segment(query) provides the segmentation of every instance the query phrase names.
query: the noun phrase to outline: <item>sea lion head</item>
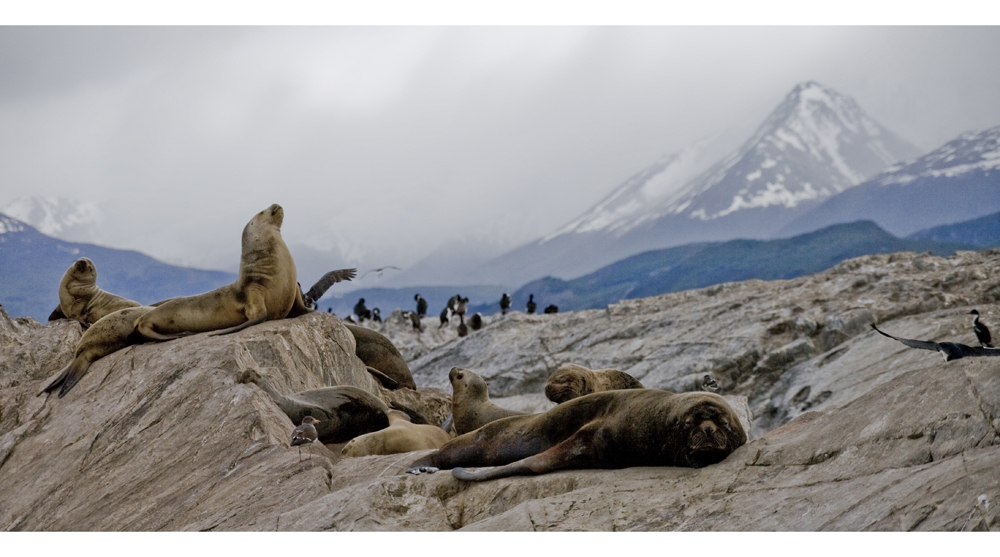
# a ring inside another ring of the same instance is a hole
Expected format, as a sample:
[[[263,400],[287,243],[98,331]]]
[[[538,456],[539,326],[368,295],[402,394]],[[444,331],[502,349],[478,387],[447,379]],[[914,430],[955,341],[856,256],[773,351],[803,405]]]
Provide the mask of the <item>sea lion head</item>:
[[[83,257],[77,260],[70,268],[69,271],[74,281],[96,282],[96,278],[97,274],[96,267],[92,261],[89,258]]]
[[[544,392],[548,399],[558,404],[593,392],[593,372],[586,368],[573,364],[563,364],[551,375],[546,384]]]
[[[488,391],[486,383],[479,375],[467,369],[453,367],[449,373],[449,377],[453,390],[453,399],[461,397],[472,400],[488,400]]]
[[[674,450],[679,451],[678,460],[684,465],[697,468],[720,462],[747,441],[747,436],[735,412],[722,396],[704,392],[678,393],[674,415],[677,419],[675,430],[677,437],[674,441]]]

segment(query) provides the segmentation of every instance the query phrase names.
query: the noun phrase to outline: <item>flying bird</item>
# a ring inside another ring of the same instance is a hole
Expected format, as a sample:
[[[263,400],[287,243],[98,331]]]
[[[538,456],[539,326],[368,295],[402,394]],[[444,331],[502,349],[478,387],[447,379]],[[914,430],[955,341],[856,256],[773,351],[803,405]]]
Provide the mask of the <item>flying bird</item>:
[[[401,268],[394,266],[385,266],[385,267],[374,269],[368,271],[360,278],[362,279],[369,274],[373,272],[377,273],[377,277],[380,278],[382,277],[384,271],[388,269],[401,270]]]
[[[318,433],[314,424],[321,421],[311,416],[305,416],[302,420],[301,424],[293,431],[291,442],[291,446],[298,446],[312,443],[318,439]],[[301,462],[301,447],[299,447],[299,456]]]
[[[974,309],[969,313],[976,316],[973,321],[973,329],[982,347],[987,348],[993,348],[991,341],[991,335],[989,330],[986,325],[980,322],[978,310]]]
[[[342,281],[349,281],[356,276],[356,269],[352,268],[350,269],[343,269],[331,271],[322,276],[309,290],[307,293],[303,294],[303,300],[307,308],[315,310],[317,306],[316,303],[333,284]]]
[[[946,361],[950,361],[966,357],[989,356],[1000,356],[1000,349],[993,348],[971,347],[960,343],[925,341],[900,338],[890,335],[880,330],[872,322],[871,326],[875,331],[882,335],[900,342],[909,347],[913,348],[937,351],[942,353]]]

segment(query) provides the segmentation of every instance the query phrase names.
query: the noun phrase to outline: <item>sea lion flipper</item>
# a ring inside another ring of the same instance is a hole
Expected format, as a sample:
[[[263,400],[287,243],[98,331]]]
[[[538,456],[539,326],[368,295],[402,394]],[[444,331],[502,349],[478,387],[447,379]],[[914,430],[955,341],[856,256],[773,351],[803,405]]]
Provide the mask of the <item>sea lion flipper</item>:
[[[267,319],[266,315],[262,315],[254,319],[250,320],[233,327],[212,332],[207,336],[218,336],[225,335],[237,332],[263,322]]]
[[[40,392],[35,396],[39,396],[44,393],[50,393],[59,388],[58,398],[61,398],[66,395],[85,374],[89,370],[90,362],[83,358],[77,358],[75,359],[63,369],[59,376]]]
[[[596,431],[595,427],[584,427],[563,441],[542,452],[505,465],[480,468],[474,471],[461,467],[455,467],[452,471],[453,476],[459,479],[469,481],[480,481],[522,475],[532,475],[541,474],[565,468],[586,468],[590,462],[589,454],[593,444],[592,440]]]
[[[62,310],[61,305],[58,305],[52,312],[48,318],[48,322],[54,321],[60,319],[64,319],[67,317]]]
[[[370,366],[366,366],[367,371],[381,383],[383,387],[391,390],[395,389],[399,386],[399,382],[378,370]]]

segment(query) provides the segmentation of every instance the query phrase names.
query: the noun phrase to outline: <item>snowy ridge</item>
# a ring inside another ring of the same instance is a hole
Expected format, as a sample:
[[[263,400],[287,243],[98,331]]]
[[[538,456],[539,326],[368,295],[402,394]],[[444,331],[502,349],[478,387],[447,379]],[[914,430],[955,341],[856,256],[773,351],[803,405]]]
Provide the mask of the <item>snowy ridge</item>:
[[[95,203],[48,196],[18,198],[0,210],[3,213],[30,225],[44,234],[69,241],[93,241],[99,239],[99,229],[101,221],[101,211]]]
[[[1000,126],[980,132],[966,132],[934,151],[923,156],[887,168],[877,179],[877,183],[883,186],[894,184],[904,185],[922,177],[954,177],[975,170],[989,171],[993,169],[1000,169]]]
[[[4,234],[18,232],[23,232],[25,228],[24,224],[18,220],[14,219],[0,213],[0,234]]]

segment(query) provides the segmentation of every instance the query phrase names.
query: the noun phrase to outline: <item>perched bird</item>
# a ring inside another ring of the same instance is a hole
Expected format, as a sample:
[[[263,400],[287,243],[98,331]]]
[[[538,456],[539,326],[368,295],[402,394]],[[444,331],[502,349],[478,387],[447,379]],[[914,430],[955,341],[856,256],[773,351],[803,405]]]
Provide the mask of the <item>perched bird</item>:
[[[950,361],[966,357],[989,356],[1000,356],[1000,349],[994,348],[971,347],[963,344],[947,342],[938,343],[931,341],[924,341],[900,338],[888,334],[878,329],[874,324],[870,324],[873,329],[884,336],[898,341],[909,347],[913,348],[938,351],[942,353],[946,361]]]
[[[460,324],[458,328],[458,336],[463,337],[467,336],[469,331],[467,326],[464,322],[464,316],[460,314]]]
[[[360,298],[358,302],[353,308],[355,316],[356,314],[360,323],[362,320],[371,318],[371,312],[366,307],[364,298]]]
[[[451,310],[451,314],[454,314],[456,311],[458,303],[462,296],[456,294],[456,295],[450,298],[447,303],[447,307]]]
[[[439,329],[443,327],[450,322],[450,318],[452,314],[452,310],[450,307],[446,306],[439,315],[440,321]]]
[[[380,278],[383,274],[383,272],[387,269],[402,270],[398,267],[392,266],[386,266],[381,268],[376,269],[372,269],[366,272],[361,278],[362,279],[369,274],[373,272],[377,273],[377,277]]]
[[[456,305],[455,311],[458,315],[463,316],[467,311],[469,303],[469,298],[465,297],[466,298],[460,297],[459,298]]]
[[[382,321],[379,308],[376,307],[371,310],[372,318],[373,321],[378,322],[382,322]]]
[[[302,420],[301,424],[293,431],[291,442],[291,446],[298,446],[312,443],[317,440],[318,434],[314,424],[320,421],[311,416],[305,416]],[[301,446],[298,451],[301,462]]]
[[[500,301],[500,305],[502,313],[502,315],[506,315],[507,312],[511,306],[512,301],[510,296],[507,293],[503,293]]]
[[[529,294],[529,299],[526,305],[526,309],[528,314],[534,314],[536,309],[537,304],[533,300],[533,294]]]
[[[987,348],[993,348],[991,341],[991,335],[989,330],[986,325],[980,322],[978,310],[974,309],[969,313],[975,316],[973,322],[973,329],[982,347]]]
[[[428,305],[427,301],[421,297],[418,292],[413,299],[417,302],[417,315],[422,318],[422,317],[426,316]]]
[[[316,309],[316,303],[331,286],[336,283],[342,281],[349,281],[356,276],[356,269],[343,269],[331,271],[323,275],[307,292],[303,294],[303,300],[306,307],[312,310]]]
[[[472,316],[470,320],[470,327],[474,330],[479,330],[483,325],[483,319],[482,314],[478,312]]]
[[[419,315],[416,313],[408,311],[403,312],[403,316],[409,318],[414,329],[420,331],[422,330],[421,320]]]
[[[718,390],[719,386],[716,380],[710,375],[706,374],[703,379],[702,390],[713,392]]]
[[[553,314],[558,313],[558,307],[552,303],[543,310],[544,315],[545,314]]]

